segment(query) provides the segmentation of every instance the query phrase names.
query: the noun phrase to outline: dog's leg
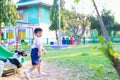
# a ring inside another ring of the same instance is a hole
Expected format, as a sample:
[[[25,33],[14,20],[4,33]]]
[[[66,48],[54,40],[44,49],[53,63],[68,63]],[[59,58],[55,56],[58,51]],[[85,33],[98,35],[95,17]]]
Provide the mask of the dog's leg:
[[[14,70],[14,74],[18,73],[17,72],[17,68],[15,66]]]
[[[4,62],[2,61],[0,61],[0,78],[2,76],[4,68]]]

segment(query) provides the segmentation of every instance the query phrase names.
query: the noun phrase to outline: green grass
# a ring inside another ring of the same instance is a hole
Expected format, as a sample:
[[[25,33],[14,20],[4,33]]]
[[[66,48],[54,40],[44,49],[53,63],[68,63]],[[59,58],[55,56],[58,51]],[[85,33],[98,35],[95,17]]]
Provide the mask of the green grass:
[[[66,49],[53,49],[49,46],[44,47],[47,49],[48,53],[48,54],[44,56],[43,54],[42,59],[43,60],[48,62],[52,62],[59,67],[64,68],[62,69],[66,68],[70,70],[69,73],[69,74],[71,73],[73,74],[69,76],[70,78],[70,80],[119,80],[119,79],[115,70],[112,66],[111,62],[108,59],[105,55],[97,50],[91,50],[91,47],[93,46],[87,45],[82,45],[78,46],[72,46]],[[115,52],[120,53],[120,46],[116,45],[118,46],[114,46]],[[18,47],[25,50],[30,49],[30,46],[20,46]],[[15,47],[16,46],[8,46],[10,47],[5,47],[12,51],[14,51]],[[30,60],[30,59],[29,55],[26,59],[26,60]],[[77,79],[75,78],[78,77]]]
[[[48,61],[56,63],[58,66],[59,67],[67,68],[71,70],[71,73],[73,73],[73,76],[71,76],[73,80],[74,80],[77,75],[78,77],[78,74],[82,72],[86,74],[86,76],[81,76],[83,77],[79,76],[79,79],[82,80],[119,80],[116,72],[112,66],[111,63],[106,56],[103,55],[105,54],[102,54],[96,50],[91,50],[91,46],[85,46],[81,45],[83,46],[76,46],[65,49],[51,49],[50,47],[46,47],[46,48],[48,52],[49,53],[41,58],[45,61]],[[119,54],[120,52],[119,50],[120,46],[116,46],[118,47],[115,47],[115,49]]]

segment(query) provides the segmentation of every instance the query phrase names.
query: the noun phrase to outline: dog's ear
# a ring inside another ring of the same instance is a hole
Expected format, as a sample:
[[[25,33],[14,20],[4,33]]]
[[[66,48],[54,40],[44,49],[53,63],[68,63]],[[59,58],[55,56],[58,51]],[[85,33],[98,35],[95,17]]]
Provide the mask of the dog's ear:
[[[24,52],[26,51],[21,51],[22,55],[25,57],[28,55]]]
[[[18,54],[21,55],[23,54],[22,51],[18,51]]]
[[[19,53],[21,51],[15,50],[15,53]]]
[[[24,57],[28,56],[27,55],[27,53],[26,55],[24,51],[19,51],[18,54]]]
[[[15,53],[19,52],[17,51],[19,50],[15,50]]]

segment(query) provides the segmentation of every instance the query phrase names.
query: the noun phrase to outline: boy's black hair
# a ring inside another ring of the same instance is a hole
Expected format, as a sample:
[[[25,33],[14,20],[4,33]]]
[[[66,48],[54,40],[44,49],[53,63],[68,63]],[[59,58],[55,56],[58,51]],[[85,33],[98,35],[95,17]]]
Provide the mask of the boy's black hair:
[[[34,31],[35,34],[39,32],[39,31],[43,31],[42,30],[41,28],[35,28]]]

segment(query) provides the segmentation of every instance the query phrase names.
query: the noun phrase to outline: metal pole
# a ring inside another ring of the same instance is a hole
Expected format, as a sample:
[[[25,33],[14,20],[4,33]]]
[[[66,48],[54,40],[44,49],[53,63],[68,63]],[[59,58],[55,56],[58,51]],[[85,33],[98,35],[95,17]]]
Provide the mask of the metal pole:
[[[60,23],[61,19],[60,8],[60,0],[59,1],[59,29],[61,29],[61,21]]]
[[[61,44],[61,20],[60,7],[60,0],[58,1],[59,3],[58,2],[59,12],[59,34],[58,32],[59,36],[58,34],[59,39],[58,37],[59,41],[59,44]]]

